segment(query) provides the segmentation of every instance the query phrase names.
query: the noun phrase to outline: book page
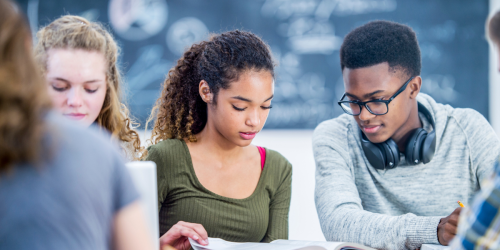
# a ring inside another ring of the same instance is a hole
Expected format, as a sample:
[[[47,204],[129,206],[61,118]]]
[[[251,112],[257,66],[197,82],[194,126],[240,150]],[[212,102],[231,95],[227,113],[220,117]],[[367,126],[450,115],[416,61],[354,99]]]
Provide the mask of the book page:
[[[342,243],[328,242],[300,241],[278,240],[271,243],[239,243],[226,241],[218,238],[208,238],[209,245],[204,246],[189,238],[191,245],[194,250],[231,250],[235,249],[250,250],[256,249],[261,250],[292,250],[307,247],[316,246],[315,250],[334,250],[336,246],[338,246]]]
[[[227,248],[240,246],[242,244],[246,244],[244,243],[239,243],[226,241],[218,238],[210,238],[209,236],[208,240],[209,244],[206,246],[204,246],[200,244],[196,241],[190,238],[189,239],[191,245],[194,250],[208,250],[225,249]]]
[[[277,244],[292,247],[288,249],[294,249],[306,247],[311,246],[318,246],[324,248],[328,250],[333,250],[345,243],[343,242],[329,242],[323,241],[325,242],[319,241],[309,241],[289,240],[276,240],[270,243],[273,244]]]
[[[279,243],[239,243],[226,241],[218,238],[209,238],[208,241],[209,243],[206,247],[189,238],[191,245],[194,250],[292,250],[304,247],[311,246],[306,244],[297,244],[301,241],[297,241],[296,243],[285,244]],[[325,248],[316,248],[313,250],[325,250]]]
[[[310,241],[288,240],[277,240],[270,243],[243,243],[231,242],[227,241],[217,238],[210,238],[209,236],[208,240],[209,244],[206,246],[201,245],[194,240],[190,239],[189,240],[193,249],[196,250],[300,250],[327,250],[350,249],[373,249],[361,245],[352,243],[336,242]]]

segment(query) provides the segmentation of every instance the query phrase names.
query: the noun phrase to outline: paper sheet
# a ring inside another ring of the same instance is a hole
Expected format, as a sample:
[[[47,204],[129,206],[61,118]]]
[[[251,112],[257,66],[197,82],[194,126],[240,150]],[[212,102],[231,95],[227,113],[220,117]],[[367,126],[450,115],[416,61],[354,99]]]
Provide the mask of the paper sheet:
[[[317,247],[313,249],[333,249],[343,243],[331,242],[324,242],[302,241],[279,240],[268,243],[242,243],[230,242],[217,238],[209,238],[208,241],[210,243],[206,246],[201,245],[194,240],[190,239],[189,240],[194,250],[231,250],[235,249],[242,250],[251,250],[255,249],[262,250],[287,250],[300,249],[298,248],[317,246]]]

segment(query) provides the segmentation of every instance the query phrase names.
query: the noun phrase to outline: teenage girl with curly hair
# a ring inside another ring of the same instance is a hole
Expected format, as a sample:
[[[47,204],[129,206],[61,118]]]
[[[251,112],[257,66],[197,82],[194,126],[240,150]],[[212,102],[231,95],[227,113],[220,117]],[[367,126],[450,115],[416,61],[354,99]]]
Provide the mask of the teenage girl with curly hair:
[[[117,63],[119,52],[119,48],[111,35],[100,23],[92,22],[78,16],[65,15],[55,20],[37,32],[37,42],[35,46],[35,55],[48,84],[48,91],[55,108],[66,117],[77,120],[86,126],[96,124],[106,129],[115,138],[119,140],[124,153],[129,160],[139,159],[143,150],[138,134],[133,129],[134,122],[129,115],[129,111],[120,96],[123,83]]]
[[[210,36],[209,40],[192,45],[170,71],[149,120],[155,119],[151,142],[146,159],[156,162],[158,174],[158,192],[161,235],[171,228],[188,222],[197,225],[196,232],[206,230],[209,237],[216,237],[232,241],[265,242],[288,238],[288,218],[291,190],[291,164],[277,152],[250,144],[252,140],[263,127],[270,111],[274,88],[274,65],[269,47],[257,36],[251,33],[236,30]]]

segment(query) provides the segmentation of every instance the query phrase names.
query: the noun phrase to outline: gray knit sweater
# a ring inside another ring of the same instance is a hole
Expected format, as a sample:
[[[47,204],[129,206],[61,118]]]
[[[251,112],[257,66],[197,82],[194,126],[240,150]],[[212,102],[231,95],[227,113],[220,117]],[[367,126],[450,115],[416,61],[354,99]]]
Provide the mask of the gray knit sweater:
[[[417,249],[424,243],[439,244],[437,237],[437,227],[441,218],[449,215],[457,206],[457,200],[461,201],[467,206],[473,194],[480,189],[480,181],[492,174],[494,162],[500,154],[500,143],[494,131],[485,118],[474,110],[453,108],[448,105],[437,104],[429,95],[419,94],[417,100],[429,110],[435,120],[436,128],[436,151],[431,163],[408,166],[402,154],[399,167],[389,170],[377,170],[370,165],[363,152],[360,142],[359,129],[353,117],[345,114],[322,123],[316,129],[313,136],[313,148],[316,165],[316,176],[315,199],[318,214],[323,233],[328,241],[342,241],[359,243],[379,249]],[[419,115],[424,127],[428,132],[433,129],[424,116]]]

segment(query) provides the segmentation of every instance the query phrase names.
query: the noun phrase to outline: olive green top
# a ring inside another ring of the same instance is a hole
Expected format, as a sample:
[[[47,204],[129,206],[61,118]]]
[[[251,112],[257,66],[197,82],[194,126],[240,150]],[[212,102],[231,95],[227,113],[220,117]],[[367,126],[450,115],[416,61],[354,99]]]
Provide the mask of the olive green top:
[[[288,239],[288,216],[290,203],[292,166],[281,154],[266,148],[266,158],[264,168],[256,188],[249,197],[242,199],[234,199],[218,195],[205,188],[199,181],[195,173],[192,163],[190,153],[184,140],[170,139],[149,147],[147,160],[155,162],[157,166],[159,219],[160,225],[160,236],[166,232],[175,224],[180,221],[202,224],[210,237],[215,237],[238,242],[268,242],[278,239]]]

